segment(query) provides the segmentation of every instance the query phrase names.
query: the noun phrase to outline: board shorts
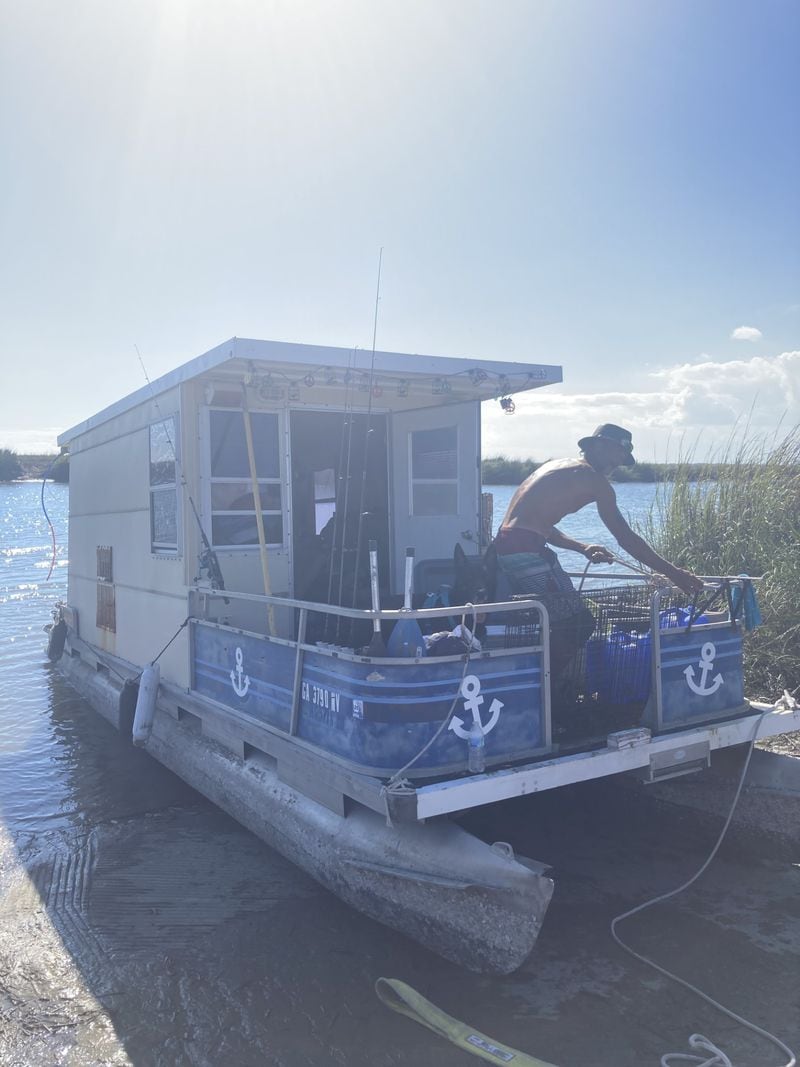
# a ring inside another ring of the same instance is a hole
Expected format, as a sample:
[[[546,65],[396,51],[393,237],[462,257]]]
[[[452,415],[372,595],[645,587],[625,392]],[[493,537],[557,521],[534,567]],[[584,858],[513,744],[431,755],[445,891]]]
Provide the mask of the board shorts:
[[[494,542],[499,570],[506,578],[512,594],[541,598],[546,605],[552,622],[558,622],[588,616],[592,619],[593,630],[594,620],[572,582],[561,566],[556,553],[545,545],[541,536],[535,532],[514,527],[510,528],[501,528]]]

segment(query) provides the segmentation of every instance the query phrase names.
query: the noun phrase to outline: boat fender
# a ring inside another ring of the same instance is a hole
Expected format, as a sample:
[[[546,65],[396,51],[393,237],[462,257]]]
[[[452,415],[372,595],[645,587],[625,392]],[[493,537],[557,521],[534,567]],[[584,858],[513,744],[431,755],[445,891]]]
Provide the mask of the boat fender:
[[[63,619],[60,619],[50,628],[49,633],[47,649],[47,655],[51,662],[57,662],[61,657],[64,650],[67,633],[67,625]]]
[[[132,736],[136,707],[139,691],[139,684],[134,678],[125,679],[120,695],[118,705],[118,728],[121,734],[129,740]]]
[[[160,669],[158,664],[154,663],[144,668],[139,680],[139,688],[134,717],[132,734],[134,746],[144,746],[149,739],[155,714],[156,702],[160,678]]]

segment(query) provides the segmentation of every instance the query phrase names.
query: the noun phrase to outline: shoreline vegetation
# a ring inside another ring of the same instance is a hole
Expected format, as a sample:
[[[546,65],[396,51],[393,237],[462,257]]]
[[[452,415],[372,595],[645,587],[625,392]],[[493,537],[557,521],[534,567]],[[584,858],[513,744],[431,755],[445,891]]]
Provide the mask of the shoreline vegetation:
[[[654,484],[686,479],[690,482],[718,480],[722,463],[650,463],[638,462],[634,468],[619,468],[612,473],[611,480],[618,483],[636,482]],[[483,459],[481,465],[483,486],[512,486],[519,485],[544,463],[531,459],[513,459],[500,455]],[[58,454],[25,454],[6,449],[0,449],[0,482],[41,478]],[[54,468],[49,477],[55,482],[68,482],[69,457],[65,454]]]
[[[718,476],[717,463],[655,463],[637,462],[636,466],[631,468],[618,468],[611,474],[611,481],[619,483],[635,482],[640,483],[653,483],[670,482],[679,477],[684,478],[691,482],[716,480]],[[531,459],[517,460],[501,455],[483,459],[481,465],[483,485],[518,485],[544,464]]]
[[[31,479],[41,479],[48,470],[53,465],[48,475],[49,480],[62,483],[68,482],[69,463],[68,455],[50,454],[22,454],[6,448],[0,448],[0,483]]]
[[[800,581],[800,424],[764,438],[746,432],[731,438],[727,446],[696,476],[696,464],[691,453],[679,461],[669,483],[659,486],[648,518],[639,525],[639,531],[662,556],[699,574],[747,575],[762,578],[755,586],[764,623],[748,634],[744,644],[745,690],[749,697],[772,703],[786,690],[796,696],[800,690],[800,613],[795,602]]]

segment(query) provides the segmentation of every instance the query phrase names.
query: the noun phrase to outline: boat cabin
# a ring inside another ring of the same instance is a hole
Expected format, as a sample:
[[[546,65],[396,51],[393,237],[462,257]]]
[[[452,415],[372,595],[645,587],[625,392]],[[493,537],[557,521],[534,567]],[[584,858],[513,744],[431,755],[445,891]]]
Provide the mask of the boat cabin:
[[[69,601],[85,642],[133,664],[149,663],[187,615],[187,591],[223,588],[232,593],[270,595],[320,603],[370,607],[366,562],[368,542],[376,541],[382,606],[401,606],[406,547],[415,548],[419,585],[442,574],[431,561],[451,559],[456,543],[470,556],[482,552],[490,535],[481,506],[480,461],[480,402],[561,381],[560,367],[325,347],[233,338],[116,403],[58,437],[70,453]],[[296,635],[297,611],[230,597],[215,599],[209,610],[217,621],[235,628],[290,639]],[[192,682],[184,634],[161,657],[162,676],[184,688]],[[257,519],[257,496],[262,519],[263,552]]]

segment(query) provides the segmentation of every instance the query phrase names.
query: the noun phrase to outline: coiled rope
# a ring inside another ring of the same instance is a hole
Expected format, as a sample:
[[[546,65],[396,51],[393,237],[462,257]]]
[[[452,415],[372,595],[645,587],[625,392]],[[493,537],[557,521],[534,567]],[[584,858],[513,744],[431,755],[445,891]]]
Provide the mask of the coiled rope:
[[[611,936],[618,945],[631,956],[698,996],[711,1006],[746,1028],[769,1041],[790,1058],[782,1067],[796,1067],[797,1060],[793,1051],[777,1037],[729,1009],[688,981],[676,975],[647,957],[637,952],[624,942],[615,931],[619,923],[657,904],[675,897],[690,887],[707,869],[716,855],[726,835],[736,809],[744,783],[760,727],[764,717],[770,709],[766,708],[757,719],[734,797],[726,820],[715,844],[706,860],[692,877],[675,889],[651,899],[615,917],[610,924]],[[690,1048],[711,1053],[711,1058],[685,1053],[666,1053],[661,1058],[661,1067],[669,1067],[678,1061],[695,1064],[699,1067],[734,1067],[730,1058],[704,1035],[693,1033],[689,1039]]]

